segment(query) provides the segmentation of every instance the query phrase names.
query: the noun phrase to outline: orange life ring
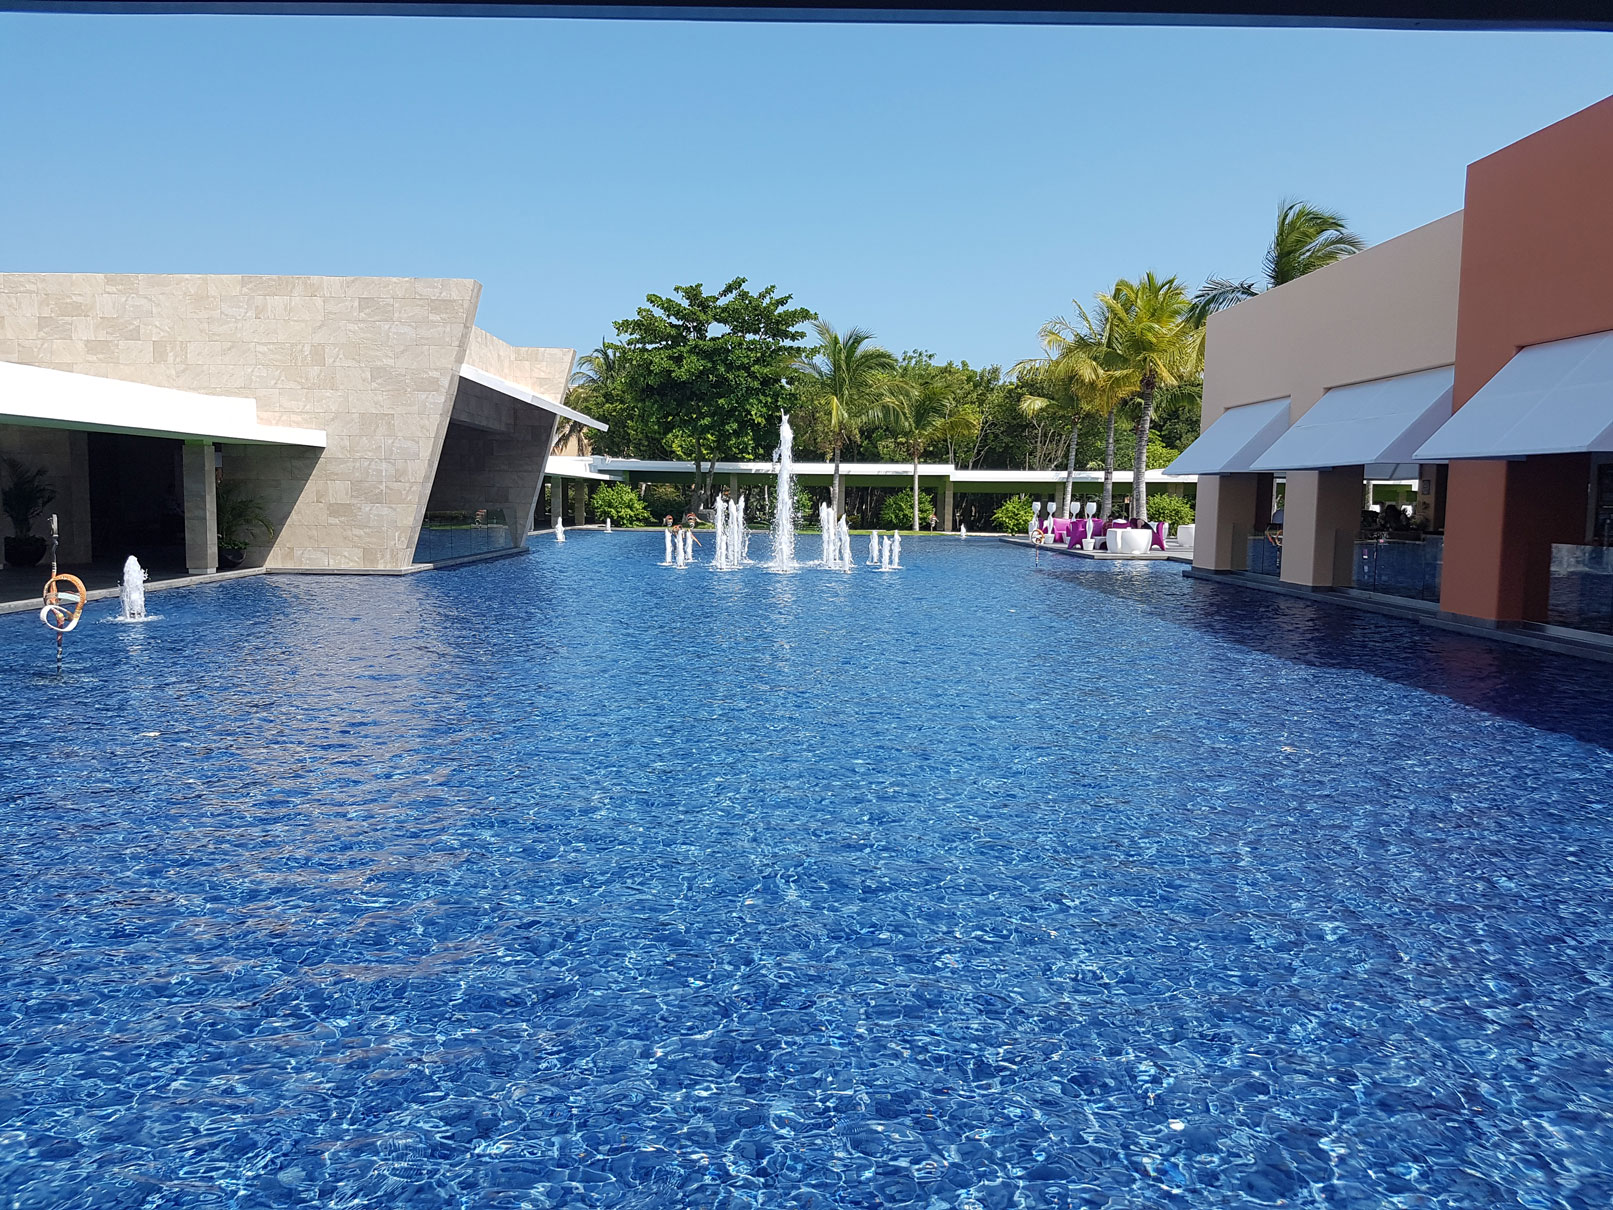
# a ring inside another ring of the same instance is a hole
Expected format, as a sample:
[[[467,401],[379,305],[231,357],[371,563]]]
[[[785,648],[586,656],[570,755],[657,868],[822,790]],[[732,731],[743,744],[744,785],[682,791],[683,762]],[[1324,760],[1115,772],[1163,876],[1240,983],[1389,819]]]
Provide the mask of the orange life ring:
[[[80,619],[87,596],[86,587],[78,577],[63,573],[54,576],[47,582],[43,595],[43,607],[39,614],[41,621],[59,634],[72,631]]]

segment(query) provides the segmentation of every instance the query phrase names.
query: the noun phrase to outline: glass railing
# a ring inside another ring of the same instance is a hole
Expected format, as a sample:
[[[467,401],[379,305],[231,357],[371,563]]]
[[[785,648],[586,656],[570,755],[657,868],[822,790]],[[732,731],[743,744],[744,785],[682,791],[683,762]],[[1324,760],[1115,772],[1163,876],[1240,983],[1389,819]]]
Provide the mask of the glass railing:
[[[1248,539],[1247,550],[1247,570],[1251,573],[1279,578],[1281,570],[1281,546],[1262,536]]]
[[[1358,540],[1355,545],[1353,585],[1358,590],[1434,602],[1439,601],[1442,577],[1443,536],[1406,534]]]
[[[496,509],[427,512],[425,516],[413,557],[414,563],[433,563],[511,548],[514,544],[504,511]]]
[[[1553,544],[1551,549],[1550,586],[1548,620],[1550,624],[1613,635],[1613,547],[1603,546]]]

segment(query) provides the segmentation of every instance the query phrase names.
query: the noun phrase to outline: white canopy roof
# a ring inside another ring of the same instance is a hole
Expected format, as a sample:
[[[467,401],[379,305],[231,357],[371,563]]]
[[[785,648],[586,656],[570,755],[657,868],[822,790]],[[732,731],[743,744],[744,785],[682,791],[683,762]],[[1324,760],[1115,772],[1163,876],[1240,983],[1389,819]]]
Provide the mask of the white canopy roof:
[[[115,379],[0,361],[0,423],[232,443],[296,445],[323,448],[327,444],[324,430],[259,424],[255,400],[203,394]]]
[[[1511,360],[1415,452],[1419,460],[1515,457],[1536,454],[1613,451],[1613,332],[1605,332],[1526,347],[1515,354]]]
[[[461,377],[518,400],[601,431],[608,430],[608,425],[582,413],[537,394],[486,371],[466,363],[460,366]]]
[[[1275,472],[1357,465],[1410,463],[1418,447],[1450,417],[1454,368],[1448,366],[1330,389],[1253,463],[1253,470]]]
[[[1230,408],[1211,424],[1165,471],[1172,475],[1196,475],[1252,472],[1254,462],[1288,428],[1290,399],[1285,398]]]

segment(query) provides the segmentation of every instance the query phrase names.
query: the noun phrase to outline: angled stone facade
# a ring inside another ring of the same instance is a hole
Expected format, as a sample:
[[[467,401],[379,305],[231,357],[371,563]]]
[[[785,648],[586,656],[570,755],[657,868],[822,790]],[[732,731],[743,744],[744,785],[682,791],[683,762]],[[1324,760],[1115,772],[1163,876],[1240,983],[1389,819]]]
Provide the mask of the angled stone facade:
[[[454,424],[461,364],[472,364],[558,402],[564,395],[572,351],[515,348],[473,327],[481,286],[469,279],[199,275],[27,274],[0,274],[0,360],[256,401],[261,423],[325,430],[325,450],[276,445],[222,445],[222,476],[262,503],[277,527],[275,539],[249,551],[247,560],[273,568],[398,570],[409,566],[445,443],[460,448],[459,429],[481,434],[468,453],[506,469],[483,474],[475,507],[518,505],[542,467],[553,416],[536,408],[499,399],[502,433]],[[53,467],[69,518],[87,472],[81,464]],[[0,425],[0,446],[40,450],[61,441]],[[511,519],[522,540],[531,513]]]

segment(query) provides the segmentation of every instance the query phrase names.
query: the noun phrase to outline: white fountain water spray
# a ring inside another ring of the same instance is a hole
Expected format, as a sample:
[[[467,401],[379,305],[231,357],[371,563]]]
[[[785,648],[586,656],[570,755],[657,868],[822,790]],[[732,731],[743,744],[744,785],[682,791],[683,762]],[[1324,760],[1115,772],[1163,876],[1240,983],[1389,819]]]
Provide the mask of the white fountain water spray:
[[[821,544],[821,563],[826,569],[837,566],[837,551],[838,538],[833,516],[832,506],[827,502],[820,505],[819,512],[819,521]]]
[[[795,516],[793,464],[793,432],[787,413],[782,416],[779,431],[779,445],[775,455],[778,468],[774,519],[772,529],[772,558],[770,566],[775,570],[792,570],[796,567],[795,552]]]
[[[968,535],[967,526],[960,524],[959,529],[959,533],[960,539],[966,539]]]
[[[611,519],[607,517],[605,520],[604,531],[608,533],[612,532],[612,524]]]
[[[901,566],[900,560],[901,554],[901,533],[897,531],[893,533],[892,544],[891,564],[892,568],[899,569]]]
[[[744,495],[740,495],[735,505],[734,514],[737,532],[737,561],[741,564],[748,561],[748,548],[750,535],[745,517],[746,499]]]
[[[147,617],[145,602],[145,585],[148,575],[135,556],[131,555],[125,561],[120,589],[121,612],[116,621],[129,622],[144,621]]]
[[[880,532],[876,529],[870,532],[868,552],[866,563],[870,566],[877,566],[880,561]]]
[[[664,538],[664,554],[663,565],[673,565],[675,561],[673,549],[673,534],[670,527],[663,530]]]
[[[891,569],[892,547],[892,540],[889,535],[882,540],[881,569],[887,571]]]
[[[839,565],[846,571],[852,570],[854,560],[852,553],[851,538],[848,520],[843,516],[839,523]]]
[[[564,523],[558,512],[554,518],[553,530],[555,541],[562,544],[566,540]]]

